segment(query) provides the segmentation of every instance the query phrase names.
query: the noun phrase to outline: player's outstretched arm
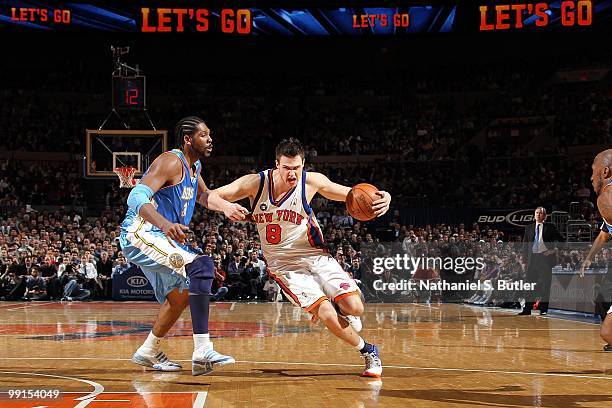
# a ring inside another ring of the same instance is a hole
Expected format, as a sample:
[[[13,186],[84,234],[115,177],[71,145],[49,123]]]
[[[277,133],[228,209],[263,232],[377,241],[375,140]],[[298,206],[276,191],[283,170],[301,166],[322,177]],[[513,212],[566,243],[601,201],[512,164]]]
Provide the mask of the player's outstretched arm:
[[[127,201],[128,206],[131,208],[146,221],[162,230],[167,237],[182,243],[185,241],[186,236],[183,231],[188,230],[187,226],[172,223],[161,215],[149,201],[157,191],[167,183],[173,183],[179,180],[183,170],[181,160],[173,154],[163,154],[156,159],[137,185],[132,190]]]
[[[226,185],[213,190],[211,193],[217,194],[225,200],[232,202],[247,198],[255,198],[260,182],[260,178],[259,174],[249,174],[239,178],[232,182]]]
[[[313,172],[307,172],[308,176],[306,180],[308,187],[314,189],[314,193],[319,193],[326,198],[335,201],[346,201],[346,198],[351,189],[351,187],[344,186],[331,181],[328,177],[321,173]]]
[[[599,234],[593,243],[588,255],[584,260],[581,266],[580,273],[580,277],[584,277],[585,271],[590,265],[593,259],[598,252],[602,249],[605,244],[610,238],[610,234],[604,230],[601,230]]]
[[[234,221],[240,221],[244,220],[249,211],[238,204],[230,202],[231,201],[222,197],[217,193],[208,189],[202,177],[200,176],[198,184],[198,203],[209,209],[214,211],[223,212],[225,216]]]
[[[351,188],[331,181],[328,177],[320,173],[314,172],[308,172],[307,185],[314,190],[315,194],[317,192],[326,198],[331,200],[344,202]],[[380,191],[379,194],[381,198],[373,202],[373,206],[372,207],[376,216],[380,216],[386,213],[389,208],[391,200],[391,196],[388,192]]]

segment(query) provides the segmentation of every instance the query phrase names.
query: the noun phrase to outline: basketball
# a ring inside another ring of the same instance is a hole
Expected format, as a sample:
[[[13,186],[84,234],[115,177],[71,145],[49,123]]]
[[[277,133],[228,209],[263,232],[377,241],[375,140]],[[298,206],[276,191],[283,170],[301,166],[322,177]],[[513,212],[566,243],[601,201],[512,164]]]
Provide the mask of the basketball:
[[[360,221],[367,221],[372,220],[375,216],[372,206],[373,202],[381,198],[378,188],[368,183],[361,183],[354,186],[347,195],[346,202],[347,210],[352,217]]]

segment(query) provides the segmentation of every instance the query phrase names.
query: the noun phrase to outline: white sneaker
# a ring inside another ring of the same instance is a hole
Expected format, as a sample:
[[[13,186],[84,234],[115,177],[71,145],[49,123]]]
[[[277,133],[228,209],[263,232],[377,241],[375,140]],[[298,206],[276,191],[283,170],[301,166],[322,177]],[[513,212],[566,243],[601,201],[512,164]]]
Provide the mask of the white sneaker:
[[[192,375],[194,376],[210,374],[214,368],[221,367],[230,364],[234,364],[235,360],[233,357],[220,354],[213,349],[212,343],[209,343],[209,345],[206,349],[194,351],[192,357]]]
[[[131,361],[137,364],[155,369],[161,371],[179,371],[183,368],[181,365],[172,361],[160,350],[154,357],[149,357],[142,354],[137,350],[134,354]]]
[[[360,317],[356,316],[348,315],[349,316],[339,315],[341,314],[337,315],[341,317],[345,320],[346,320],[350,327],[356,332],[360,332],[362,329],[362,323]]]
[[[373,350],[370,352],[362,353],[362,357],[364,357],[365,361],[365,369],[361,376],[368,377],[380,377],[382,373],[383,369],[382,364],[377,347],[373,345]]]

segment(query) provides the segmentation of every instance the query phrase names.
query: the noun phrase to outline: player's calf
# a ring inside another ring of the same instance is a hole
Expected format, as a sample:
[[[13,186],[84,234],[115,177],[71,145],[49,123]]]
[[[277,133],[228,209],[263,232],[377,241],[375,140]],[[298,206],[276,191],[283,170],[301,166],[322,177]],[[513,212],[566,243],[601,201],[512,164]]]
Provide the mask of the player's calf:
[[[165,337],[165,336],[178,319],[182,313],[189,305],[189,295],[187,290],[180,291],[175,289],[167,294],[166,300],[161,307],[156,320],[152,329],[152,333],[159,337]]]
[[[337,321],[338,315],[336,312],[330,301],[323,301],[313,312],[317,317],[320,320],[327,326],[327,323]]]
[[[181,292],[176,288],[166,295],[166,300],[161,307],[153,327],[151,331],[144,342],[134,354],[132,358],[132,362],[146,367],[150,367],[162,371],[177,371],[181,369],[181,365],[170,360],[161,349],[161,341],[188,305],[188,293],[185,291]]]
[[[212,259],[207,256],[200,256],[195,258],[193,262],[185,266],[185,270],[189,279],[189,301],[194,335],[197,334],[208,334],[209,307],[212,283],[214,278],[214,265]]]
[[[350,345],[358,351],[364,359],[366,366],[362,375],[372,377],[380,377],[382,373],[382,363],[380,359],[379,352],[375,345],[368,343],[355,332],[351,327],[343,326],[340,323],[339,316],[331,302],[327,301],[323,301],[317,308],[312,311],[325,325],[333,334]]]

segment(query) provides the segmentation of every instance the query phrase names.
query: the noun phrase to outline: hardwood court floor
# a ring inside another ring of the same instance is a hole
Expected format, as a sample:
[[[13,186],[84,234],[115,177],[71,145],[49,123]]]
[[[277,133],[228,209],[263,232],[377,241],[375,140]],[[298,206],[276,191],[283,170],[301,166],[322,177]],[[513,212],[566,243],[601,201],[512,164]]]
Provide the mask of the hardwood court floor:
[[[385,367],[382,381],[360,378],[363,363],[357,352],[343,344],[319,326],[312,325],[301,311],[286,303],[275,304],[218,303],[213,305],[211,328],[216,350],[236,357],[238,363],[207,376],[192,377],[190,370],[192,343],[189,313],[185,313],[164,343],[165,353],[184,363],[184,371],[177,373],[164,373],[146,370],[129,362],[132,354],[147,335],[158,308],[155,303],[0,303],[0,388],[5,392],[12,387],[30,387],[61,388],[64,392],[60,400],[19,402],[7,400],[7,393],[0,397],[0,407],[88,407],[92,408],[159,407],[365,407],[612,407],[612,353],[603,352],[596,325],[543,317],[518,317],[511,312],[447,304],[431,306],[410,304],[367,305],[362,336],[380,347]]]

